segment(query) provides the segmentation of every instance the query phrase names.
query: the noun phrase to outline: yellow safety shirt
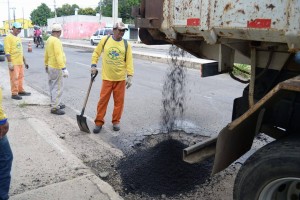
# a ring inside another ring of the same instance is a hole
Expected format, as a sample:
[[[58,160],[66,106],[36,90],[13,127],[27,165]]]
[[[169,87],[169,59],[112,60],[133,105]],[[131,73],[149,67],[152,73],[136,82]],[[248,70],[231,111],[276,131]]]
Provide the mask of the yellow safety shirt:
[[[12,64],[15,65],[23,65],[23,49],[22,45],[21,38],[17,36],[12,35],[14,34],[9,34],[9,35],[5,37],[4,42],[4,47],[5,53],[6,55],[10,55]]]
[[[7,119],[5,114],[2,108],[2,90],[0,86],[0,125],[2,125],[6,123]]]
[[[125,45],[123,39],[120,41],[116,41],[111,37],[110,36],[104,47],[103,55],[102,60],[102,79],[104,80],[115,81],[121,81],[126,79],[126,75],[131,75],[131,77],[134,73],[132,53],[132,49],[130,44],[128,43],[127,53],[126,57],[126,61],[124,60],[125,58]],[[95,49],[92,55],[92,59],[91,63],[93,64],[97,64],[98,60],[101,55],[103,48],[103,46],[107,38],[107,36],[103,37]]]
[[[56,37],[52,36],[50,36],[47,40],[44,57],[44,60],[45,66],[48,66],[53,68],[60,69],[64,68],[66,64],[66,58],[61,41]]]

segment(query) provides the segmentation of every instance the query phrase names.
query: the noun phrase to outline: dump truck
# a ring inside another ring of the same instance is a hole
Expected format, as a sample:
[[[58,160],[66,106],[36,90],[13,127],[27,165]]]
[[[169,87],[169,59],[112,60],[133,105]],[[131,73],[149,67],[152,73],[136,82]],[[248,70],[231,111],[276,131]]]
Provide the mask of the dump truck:
[[[175,45],[199,58],[217,60],[216,64],[201,67],[201,73],[203,77],[229,73],[235,80],[242,81],[232,73],[237,63],[251,65],[251,75],[240,97],[236,98],[233,103],[232,120],[228,125],[221,130],[218,136],[189,147],[183,150],[183,158],[186,162],[196,163],[214,155],[214,163],[212,175],[225,169],[250,150],[257,134],[265,134],[274,140],[255,151],[242,165],[235,179],[233,197],[237,200],[300,199],[300,64],[296,62],[295,55],[299,54],[300,46],[300,0],[234,0],[141,0],[141,4],[132,9],[132,14],[135,18],[135,24],[139,31],[139,36],[142,42],[148,45],[159,45],[170,44]]]

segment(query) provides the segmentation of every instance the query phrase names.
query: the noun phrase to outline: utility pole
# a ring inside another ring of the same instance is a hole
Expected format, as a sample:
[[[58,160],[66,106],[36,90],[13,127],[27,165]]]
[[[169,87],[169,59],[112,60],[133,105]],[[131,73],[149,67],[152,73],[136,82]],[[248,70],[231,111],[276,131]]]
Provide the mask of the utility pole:
[[[16,21],[15,18],[15,9],[17,8],[14,7],[10,9],[14,10],[13,11],[13,15],[14,23]]]
[[[10,24],[10,9],[9,0],[8,1],[8,19],[9,31],[11,29]]]
[[[113,9],[112,7],[113,13],[112,12],[113,19],[113,23],[114,25],[117,21],[118,17],[118,0],[113,0]]]
[[[99,22],[101,25],[101,14],[102,16],[101,9],[102,1],[100,0],[98,4],[99,4]]]
[[[24,7],[22,7],[22,11],[23,23],[23,30],[25,28],[24,19]]]
[[[56,1],[54,0],[54,6],[55,18],[55,22],[57,22],[57,18],[56,7]]]

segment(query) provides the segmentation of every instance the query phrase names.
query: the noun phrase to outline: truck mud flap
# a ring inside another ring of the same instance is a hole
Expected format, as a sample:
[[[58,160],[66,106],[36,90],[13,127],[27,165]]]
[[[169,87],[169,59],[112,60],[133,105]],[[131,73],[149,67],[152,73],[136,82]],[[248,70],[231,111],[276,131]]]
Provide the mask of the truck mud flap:
[[[251,108],[241,116],[226,126],[219,134],[217,140],[215,157],[213,170],[212,173],[213,174],[217,173],[223,170],[236,160],[246,153],[251,148],[255,135],[260,128],[261,119],[260,113],[265,110],[273,106],[274,102],[279,100],[288,93],[295,92],[300,92],[300,76],[281,82]]]

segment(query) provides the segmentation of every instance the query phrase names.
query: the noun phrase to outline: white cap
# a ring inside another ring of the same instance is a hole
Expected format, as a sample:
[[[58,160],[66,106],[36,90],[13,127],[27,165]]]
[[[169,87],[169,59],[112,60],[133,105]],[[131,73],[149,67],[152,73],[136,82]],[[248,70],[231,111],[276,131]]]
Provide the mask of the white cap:
[[[62,27],[61,24],[53,24],[52,27],[52,31],[62,31]]]
[[[113,27],[115,29],[124,30],[128,30],[128,28],[126,28],[124,23],[122,22],[116,22]]]

